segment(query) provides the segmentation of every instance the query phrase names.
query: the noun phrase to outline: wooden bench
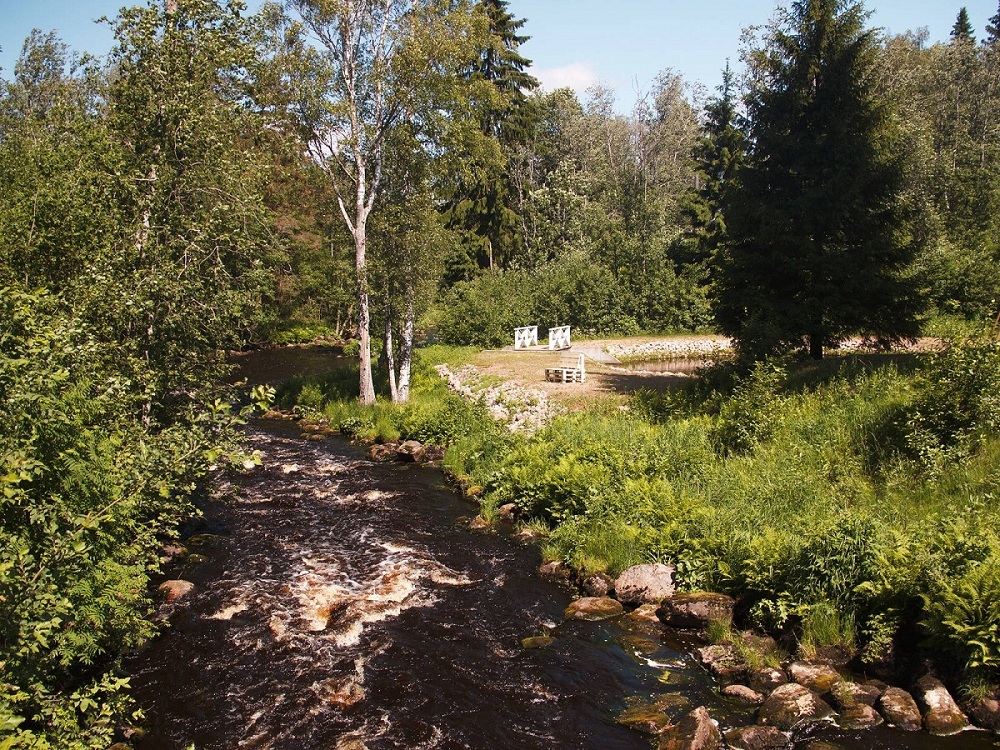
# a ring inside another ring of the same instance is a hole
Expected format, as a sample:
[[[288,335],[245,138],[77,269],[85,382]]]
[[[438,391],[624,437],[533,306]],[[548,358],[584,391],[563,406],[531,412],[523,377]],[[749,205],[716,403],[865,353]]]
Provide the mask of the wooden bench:
[[[584,359],[584,354],[579,354],[575,362],[571,360],[568,361],[564,358],[557,367],[546,368],[545,373],[546,380],[550,382],[575,383],[584,383],[586,377]]]

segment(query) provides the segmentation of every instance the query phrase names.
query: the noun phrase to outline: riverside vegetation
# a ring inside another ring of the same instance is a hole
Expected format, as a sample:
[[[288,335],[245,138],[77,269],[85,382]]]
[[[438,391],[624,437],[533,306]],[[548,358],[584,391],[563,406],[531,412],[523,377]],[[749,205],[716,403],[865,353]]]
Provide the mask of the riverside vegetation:
[[[996,687],[1000,662],[1000,543],[996,502],[1000,461],[1000,344],[989,338],[971,338],[910,360],[875,365],[847,355],[819,366],[786,359],[770,359],[741,374],[733,364],[718,364],[686,387],[662,393],[638,392],[625,402],[611,397],[557,416],[532,436],[512,432],[489,416],[483,404],[460,399],[430,370],[430,363],[461,361],[470,351],[433,347],[421,350],[413,403],[362,410],[349,398],[351,380],[313,379],[287,384],[281,400],[369,442],[414,438],[448,445],[443,467],[481,504],[484,517],[495,520],[502,505],[515,502],[523,524],[544,533],[543,556],[567,562],[583,575],[604,572],[615,575],[635,563],[672,562],[681,590],[713,590],[737,596],[737,624],[793,639],[807,655],[831,646],[849,651],[862,668],[890,676],[925,658],[970,696],[983,697]]]
[[[241,0],[155,0],[109,19],[115,42],[105,58],[74,53],[52,32],[32,31],[0,94],[0,747],[103,748],[132,717],[121,657],[154,633],[147,586],[177,525],[211,484],[210,467],[239,456],[235,409],[218,386],[225,352],[263,341],[379,336],[383,343],[357,349],[363,362],[379,359],[394,402],[408,399],[411,346],[422,329],[453,345],[497,346],[522,324],[565,325],[596,335],[722,330],[760,364],[738,379],[723,368],[686,390],[567,412],[533,435],[513,434],[480,405],[447,393],[430,364],[460,365],[463,350],[425,349],[412,404],[362,409],[348,400],[374,398],[371,373],[361,367],[352,386],[333,378],[295,384],[285,397],[366,439],[402,436],[448,444],[447,469],[478,494],[489,517],[510,500],[547,539],[545,552],[590,572],[650,559],[674,560],[683,586],[741,593],[740,622],[795,633],[804,643],[854,640],[864,658],[877,661],[911,629],[970,691],[985,695],[997,672],[996,344],[958,344],[915,370],[861,368],[826,377],[766,356],[807,343],[815,356],[855,334],[886,344],[915,333],[921,320],[993,318],[1000,293],[1000,116],[1000,4],[979,42],[964,8],[948,41],[869,30],[863,4],[844,0],[792,0],[744,42],[748,76],[739,83],[728,69],[718,96],[708,98],[668,68],[623,116],[608,89],[540,91],[519,48],[526,38],[505,0],[289,0],[249,17]]]

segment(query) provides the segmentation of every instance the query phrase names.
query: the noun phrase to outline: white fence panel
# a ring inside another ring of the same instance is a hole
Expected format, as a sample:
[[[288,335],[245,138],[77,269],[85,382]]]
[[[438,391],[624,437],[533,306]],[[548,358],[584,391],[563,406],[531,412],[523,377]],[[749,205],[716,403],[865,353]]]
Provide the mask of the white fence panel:
[[[548,335],[548,348],[551,350],[568,349],[571,345],[570,340],[570,326],[559,326],[561,327],[550,328]]]
[[[538,326],[528,326],[526,327],[515,328],[514,337],[514,346],[515,350],[538,344]]]

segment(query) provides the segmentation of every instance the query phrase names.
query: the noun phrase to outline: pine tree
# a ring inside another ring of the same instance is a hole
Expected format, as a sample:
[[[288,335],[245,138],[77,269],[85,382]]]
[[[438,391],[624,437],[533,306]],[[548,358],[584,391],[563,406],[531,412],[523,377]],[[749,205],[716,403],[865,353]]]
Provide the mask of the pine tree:
[[[722,83],[718,89],[720,95],[706,103],[702,138],[695,149],[694,156],[697,166],[697,187],[683,202],[683,213],[692,225],[692,232],[684,241],[680,253],[674,252],[675,259],[683,264],[702,264],[713,256],[726,232],[726,224],[722,209],[724,193],[735,176],[743,160],[746,147],[746,137],[737,125],[736,93],[733,73],[727,61]]]
[[[466,246],[458,248],[459,256],[448,259],[451,267],[463,267],[468,264],[468,255],[473,256],[480,268],[506,265],[517,249],[510,246],[517,236],[517,216],[510,207],[511,189],[508,162],[512,145],[523,139],[530,127],[531,109],[525,93],[538,88],[538,81],[526,71],[532,62],[519,54],[518,49],[529,37],[517,34],[526,21],[516,19],[507,10],[508,0],[480,0],[478,6],[489,21],[488,41],[481,49],[469,78],[490,83],[489,94],[478,103],[480,126],[483,134],[494,140],[499,149],[499,159],[484,158],[473,170],[475,177],[457,186],[455,193],[457,197],[447,209],[446,218],[448,227],[462,232]]]
[[[964,42],[975,44],[975,40],[974,31],[968,15],[967,8],[963,6],[960,10],[955,23],[951,32],[951,36],[952,40],[959,43]]]
[[[987,37],[984,42],[987,46],[996,47],[1000,41],[1000,3],[998,3],[998,8],[997,12],[989,21],[986,27]]]
[[[481,0],[480,5],[489,20],[490,34],[477,62],[475,76],[491,83],[499,95],[494,104],[486,104],[481,107],[481,119],[483,132],[498,138],[505,145],[510,143],[523,123],[517,120],[526,105],[526,93],[538,88],[539,82],[526,71],[532,62],[518,53],[519,47],[530,38],[516,33],[526,24],[524,19],[517,20],[507,10],[508,0]]]
[[[863,27],[867,16],[860,3],[843,0],[797,0],[770,25],[763,49],[750,50],[751,85],[746,98],[751,153],[723,207],[728,225],[728,238],[718,256],[714,308],[720,328],[735,337],[742,354],[755,357],[808,341],[811,357],[821,357],[825,348],[855,334],[886,342],[915,335],[919,299],[907,274],[914,252],[900,200],[904,174],[890,114],[874,93],[871,74],[878,50],[876,35]]]

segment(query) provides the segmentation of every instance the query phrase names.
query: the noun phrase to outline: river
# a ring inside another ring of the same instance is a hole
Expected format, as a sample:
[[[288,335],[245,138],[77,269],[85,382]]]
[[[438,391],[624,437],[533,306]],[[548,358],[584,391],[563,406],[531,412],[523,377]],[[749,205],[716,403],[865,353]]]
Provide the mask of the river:
[[[618,714],[636,703],[661,699],[675,718],[702,704],[725,726],[750,722],[752,710],[724,701],[708,674],[689,657],[690,636],[666,633],[627,617],[601,623],[562,622],[562,613],[573,597],[567,588],[537,578],[538,548],[518,544],[506,534],[469,531],[468,518],[476,509],[446,486],[439,470],[415,465],[371,463],[360,448],[340,439],[306,442],[288,422],[258,422],[248,429],[248,442],[263,453],[263,467],[227,478],[184,534],[195,559],[168,572],[197,585],[191,596],[160,608],[170,627],[126,664],[150,730],[138,747],[150,750],[248,748],[348,750],[401,748],[650,749],[651,737],[617,724]],[[983,750],[994,747],[994,735],[971,731],[949,740],[885,730],[845,733],[830,727],[812,733],[846,748],[903,748],[907,750]],[[555,639],[546,649],[523,649],[522,638],[548,633]]]

